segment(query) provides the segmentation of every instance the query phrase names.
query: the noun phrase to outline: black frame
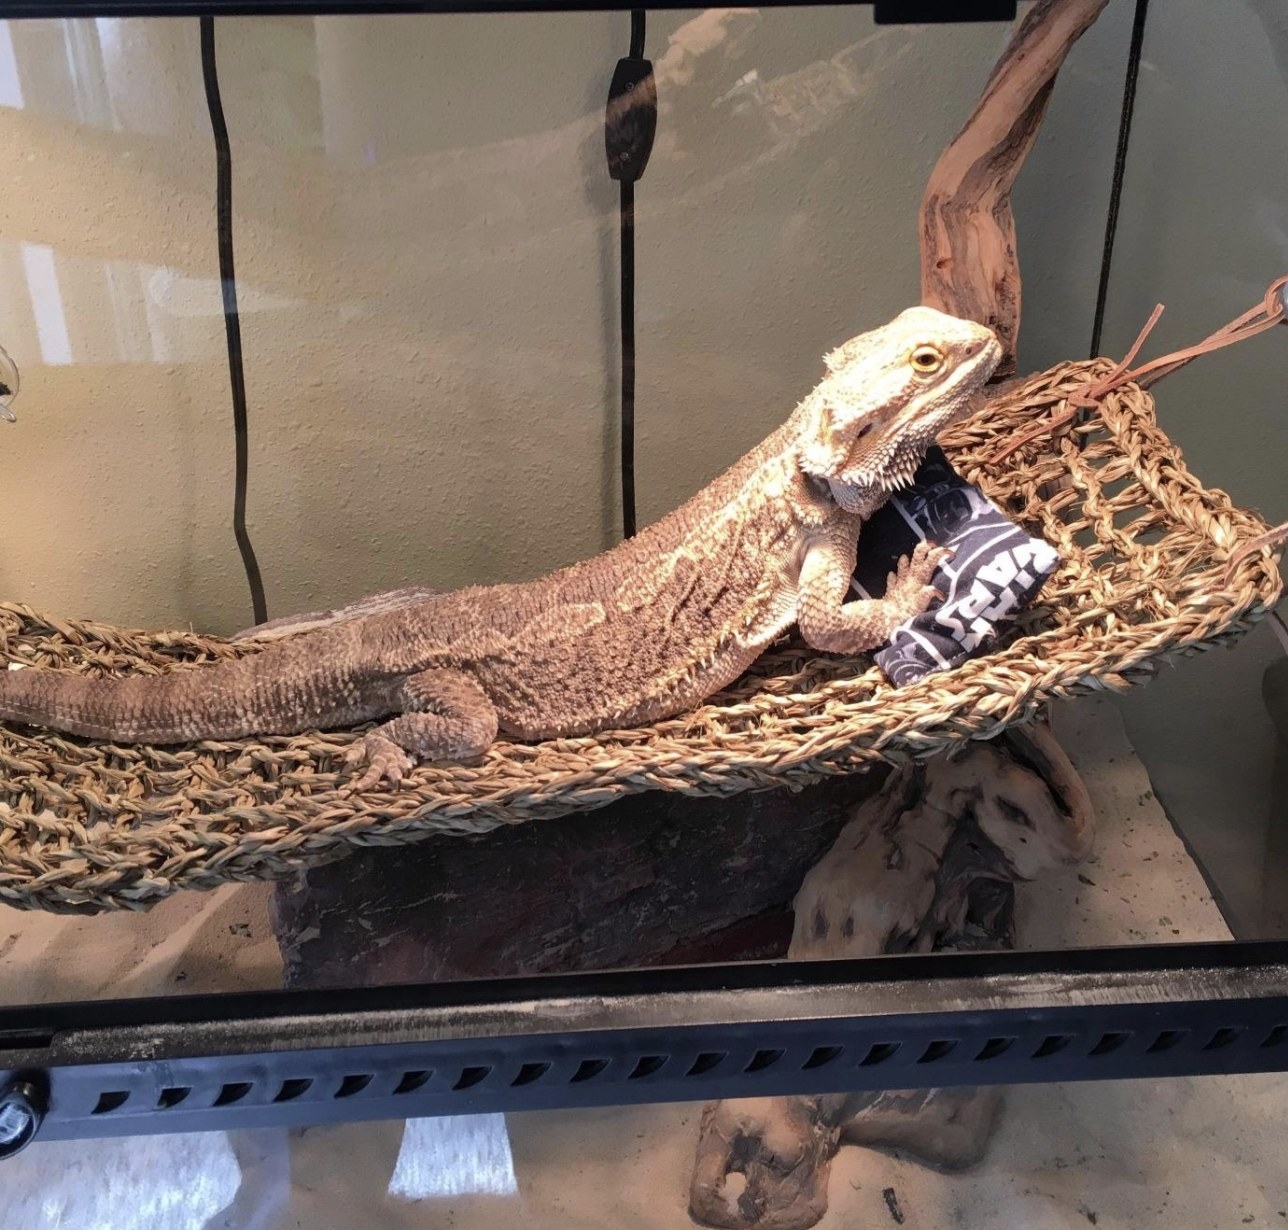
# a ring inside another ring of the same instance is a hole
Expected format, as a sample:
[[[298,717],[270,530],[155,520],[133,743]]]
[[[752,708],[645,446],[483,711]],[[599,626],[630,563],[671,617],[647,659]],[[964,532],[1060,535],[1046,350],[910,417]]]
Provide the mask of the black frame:
[[[591,12],[627,11],[631,6],[616,0],[0,0],[0,19],[151,16],[160,17],[283,15],[369,15],[393,13],[533,13],[568,11]],[[759,7],[808,7],[873,5],[877,23],[938,23],[1015,20],[1017,0],[771,0]],[[655,10],[688,9],[695,7],[692,0],[659,0],[645,7]]]
[[[759,963],[389,988],[175,997],[0,1009],[0,1158],[32,1141],[487,1111],[655,1102],[730,1096],[1288,1070],[1288,942],[1256,942],[900,957],[817,963]],[[441,12],[609,11],[627,6],[606,0],[0,0],[0,18]],[[875,0],[877,21],[1011,20],[1015,0]],[[653,9],[691,7],[691,0],[660,0]]]
[[[191,996],[0,1010],[0,1049],[7,1071],[9,1114],[0,1097],[0,1157],[38,1138],[59,1139],[747,1096],[1288,1070],[1288,942],[1159,945],[1043,953],[939,954],[822,962],[773,962],[346,990]]]

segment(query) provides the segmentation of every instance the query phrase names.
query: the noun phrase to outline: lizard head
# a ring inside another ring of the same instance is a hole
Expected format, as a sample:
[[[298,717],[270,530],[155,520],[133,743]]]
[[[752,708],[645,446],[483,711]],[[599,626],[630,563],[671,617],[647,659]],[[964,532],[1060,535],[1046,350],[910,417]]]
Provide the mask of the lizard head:
[[[991,329],[923,306],[906,310],[888,324],[848,341],[825,358],[828,374],[799,408],[801,467],[805,473],[828,482],[837,501],[848,510],[868,515],[895,490],[909,484],[925,452],[940,432],[969,413],[979,392],[1000,361],[1002,348]]]

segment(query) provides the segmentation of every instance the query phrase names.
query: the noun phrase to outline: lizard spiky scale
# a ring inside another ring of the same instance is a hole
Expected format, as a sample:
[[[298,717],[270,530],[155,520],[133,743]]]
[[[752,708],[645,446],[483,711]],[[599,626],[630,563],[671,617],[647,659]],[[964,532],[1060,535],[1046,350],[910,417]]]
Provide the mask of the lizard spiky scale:
[[[738,677],[793,622],[816,648],[854,653],[876,647],[905,618],[926,608],[935,558],[928,549],[904,564],[890,594],[878,601],[845,601],[861,525],[912,473],[937,434],[966,413],[1001,356],[990,329],[918,307],[827,355],[828,374],[779,429],[677,510],[610,552],[530,582],[454,591],[284,637],[239,660],[156,676],[103,680],[33,669],[0,673],[0,718],[116,741],[163,743],[342,727],[396,715],[369,735],[354,759],[367,761],[358,786],[400,780],[415,758],[476,756],[500,731],[523,740],[567,736],[653,721],[688,710]]]

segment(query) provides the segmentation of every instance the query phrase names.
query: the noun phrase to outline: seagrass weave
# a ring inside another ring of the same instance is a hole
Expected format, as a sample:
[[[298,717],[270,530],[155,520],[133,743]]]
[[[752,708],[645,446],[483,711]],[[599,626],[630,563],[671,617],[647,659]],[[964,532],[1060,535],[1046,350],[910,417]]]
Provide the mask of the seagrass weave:
[[[724,795],[854,771],[868,762],[926,757],[965,737],[990,737],[1052,699],[1143,682],[1165,659],[1231,640],[1253,625],[1280,596],[1281,582],[1271,547],[1234,553],[1268,528],[1259,518],[1198,483],[1156,423],[1152,397],[1131,383],[1110,392],[1084,422],[1053,438],[1027,440],[999,466],[988,460],[1076,390],[1112,370],[1100,361],[1064,365],[1010,387],[943,441],[958,468],[1032,531],[1057,546],[1064,562],[1004,645],[950,672],[893,689],[867,660],[821,656],[795,642],[782,643],[737,684],[692,714],[644,728],[528,745],[498,742],[480,763],[424,765],[397,791],[349,795],[340,755],[355,736],[349,732],[196,744],[170,749],[99,744],[24,728],[0,729],[0,901],[50,910],[144,909],[179,889],[286,875],[307,863],[335,858],[353,847],[409,843],[436,833],[460,834],[602,806],[626,794],[653,789]],[[155,671],[246,653],[248,647],[184,632],[132,633],[96,623],[53,620],[17,605],[0,605],[0,649],[11,661],[90,672]]]

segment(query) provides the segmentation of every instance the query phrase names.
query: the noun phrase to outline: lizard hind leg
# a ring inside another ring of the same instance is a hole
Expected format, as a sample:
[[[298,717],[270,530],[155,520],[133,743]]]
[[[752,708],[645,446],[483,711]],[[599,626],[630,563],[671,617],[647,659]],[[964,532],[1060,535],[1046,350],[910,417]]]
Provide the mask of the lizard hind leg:
[[[360,792],[386,781],[396,787],[418,761],[438,759],[465,760],[481,755],[493,742],[498,730],[498,713],[479,683],[465,672],[445,668],[428,670],[409,677],[399,684],[394,698],[402,713],[368,733],[346,756],[347,763],[366,766],[365,771],[352,787]]]

